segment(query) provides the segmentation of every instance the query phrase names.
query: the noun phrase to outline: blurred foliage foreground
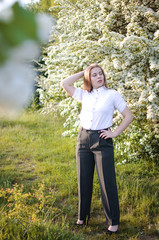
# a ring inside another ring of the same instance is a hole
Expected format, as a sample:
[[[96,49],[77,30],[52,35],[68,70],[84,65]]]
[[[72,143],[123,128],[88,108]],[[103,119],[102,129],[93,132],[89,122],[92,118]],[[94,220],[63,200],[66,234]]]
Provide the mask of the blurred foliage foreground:
[[[40,50],[41,44],[48,41],[50,33],[51,27],[54,23],[52,18],[46,14],[34,14],[28,10],[21,7],[17,2],[11,6],[5,8],[0,10],[0,118],[5,117],[15,117],[16,115],[31,99],[34,89],[36,75],[33,66],[33,62],[40,54]]]

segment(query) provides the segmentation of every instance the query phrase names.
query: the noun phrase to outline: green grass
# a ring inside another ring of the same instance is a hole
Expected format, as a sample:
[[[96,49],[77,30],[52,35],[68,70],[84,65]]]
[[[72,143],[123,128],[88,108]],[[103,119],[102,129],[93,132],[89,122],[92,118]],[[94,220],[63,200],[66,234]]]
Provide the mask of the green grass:
[[[124,165],[116,165],[116,170],[119,196],[121,215],[121,219],[119,233],[117,236],[112,236],[106,237],[105,232],[106,228],[104,215],[100,198],[100,191],[96,172],[94,178],[94,186],[90,221],[88,227],[78,228],[75,224],[77,217],[77,205],[78,201],[75,152],[76,138],[62,137],[64,119],[61,118],[57,113],[46,115],[42,115],[36,112],[34,113],[28,112],[22,114],[16,121],[0,121],[0,189],[2,189],[0,193],[0,239],[12,240],[27,239],[40,240],[53,239],[80,239],[78,240],[86,239],[90,240],[101,239],[137,240],[142,239],[158,239],[157,233],[158,225],[158,190],[159,182],[157,169],[151,163],[141,162],[128,163]]]

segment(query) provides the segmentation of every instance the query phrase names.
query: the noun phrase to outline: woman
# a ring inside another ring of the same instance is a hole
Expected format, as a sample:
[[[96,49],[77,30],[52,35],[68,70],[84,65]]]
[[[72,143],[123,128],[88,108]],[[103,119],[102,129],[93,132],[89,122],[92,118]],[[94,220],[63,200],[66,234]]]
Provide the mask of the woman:
[[[77,224],[81,225],[85,224],[90,217],[90,210],[93,185],[94,166],[96,165],[100,186],[102,202],[107,223],[109,226],[107,232],[111,234],[117,232],[119,221],[119,214],[120,216],[116,181],[114,163],[114,155],[112,138],[116,137],[124,131],[133,120],[132,114],[127,106],[125,101],[119,93],[112,89],[108,89],[104,72],[100,66],[96,64],[91,64],[86,70],[75,74],[67,78],[62,81],[62,86],[67,93],[76,100],[82,103],[82,108],[80,116],[81,127],[77,138],[76,157],[77,161],[78,183],[78,189],[79,203]],[[112,121],[114,109],[116,109],[123,115],[123,120],[119,126],[113,131],[111,131]],[[83,89],[76,88],[72,85],[84,75]]]

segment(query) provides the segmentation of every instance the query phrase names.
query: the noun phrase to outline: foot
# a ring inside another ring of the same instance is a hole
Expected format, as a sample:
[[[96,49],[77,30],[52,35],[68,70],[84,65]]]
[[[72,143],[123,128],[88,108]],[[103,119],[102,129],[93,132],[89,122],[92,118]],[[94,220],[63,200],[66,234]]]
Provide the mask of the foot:
[[[78,219],[76,223],[78,225],[83,225],[85,223],[83,222],[85,221],[81,220]]]
[[[110,225],[108,228],[108,232],[109,231],[114,233],[117,232],[118,228],[118,225],[112,225],[114,226]]]

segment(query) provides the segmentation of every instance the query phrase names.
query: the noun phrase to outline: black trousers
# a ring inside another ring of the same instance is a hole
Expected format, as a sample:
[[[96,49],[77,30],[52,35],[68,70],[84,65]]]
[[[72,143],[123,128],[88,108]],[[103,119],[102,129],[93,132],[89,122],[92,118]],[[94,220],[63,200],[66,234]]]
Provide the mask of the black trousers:
[[[110,225],[118,225],[119,221],[120,214],[119,209],[118,195],[117,191],[115,171],[114,164],[114,156],[113,143],[111,138],[105,140],[105,139],[99,137],[100,133],[96,130],[88,130],[81,128],[79,131],[77,139],[76,156],[77,165],[78,185],[78,195],[79,199],[78,214],[78,218],[85,221],[86,218],[90,219],[90,211],[92,195],[93,185],[94,166],[96,165],[97,172],[99,180],[101,192],[101,197],[105,215],[106,217],[106,222]]]

